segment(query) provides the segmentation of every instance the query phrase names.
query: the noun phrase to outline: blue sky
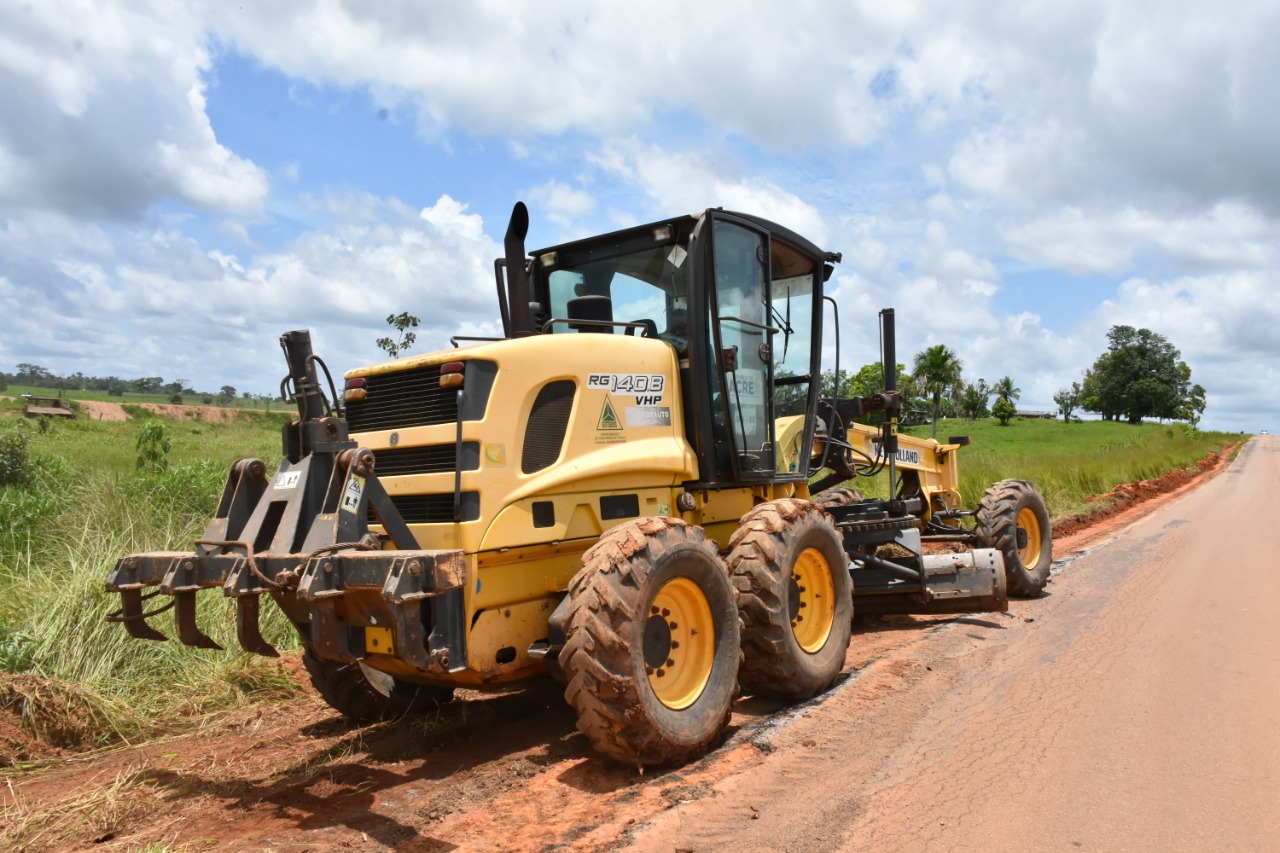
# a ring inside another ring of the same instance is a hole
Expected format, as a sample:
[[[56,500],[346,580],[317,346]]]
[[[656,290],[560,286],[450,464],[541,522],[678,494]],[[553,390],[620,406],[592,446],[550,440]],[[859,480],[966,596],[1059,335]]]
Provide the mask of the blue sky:
[[[28,361],[61,373],[182,378],[202,388],[273,392],[284,369],[276,341],[283,330],[310,327],[324,359],[338,371],[379,359],[386,314],[408,311],[424,318],[416,351],[446,346],[450,335],[494,332],[493,263],[512,203],[523,198],[532,209],[531,248],[716,205],[762,214],[845,256],[832,281],[840,303],[845,367],[876,360],[875,310],[896,307],[902,358],[939,342],[958,351],[969,379],[1013,376],[1026,408],[1045,408],[1103,352],[1111,324],[1146,326],[1170,338],[1209,393],[1204,425],[1228,430],[1280,429],[1280,299],[1280,109],[1271,91],[1280,74],[1280,8],[1273,2],[1236,2],[1229,17],[1207,2],[859,2],[594,4],[577,2],[450,4],[417,1],[249,4],[113,2],[0,3],[0,371]]]

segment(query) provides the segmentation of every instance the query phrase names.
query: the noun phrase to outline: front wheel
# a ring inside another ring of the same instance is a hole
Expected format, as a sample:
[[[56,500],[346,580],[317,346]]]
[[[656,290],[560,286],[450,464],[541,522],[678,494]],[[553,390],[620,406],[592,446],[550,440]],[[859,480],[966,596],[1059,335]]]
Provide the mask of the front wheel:
[[[794,698],[807,698],[827,688],[842,670],[851,635],[852,583],[841,539],[828,514],[821,507],[808,501],[790,498],[759,504],[745,515],[730,542],[729,565],[738,591],[743,622],[744,663],[739,675],[744,688],[754,692]]]
[[[394,719],[413,713],[431,710],[453,698],[453,688],[414,684],[403,681],[358,662],[349,664],[318,660],[304,651],[303,662],[313,685],[327,703],[351,721],[364,724]]]
[[[715,745],[728,725],[740,656],[737,607],[727,571],[715,547],[699,529],[675,518],[651,517],[628,522],[608,532],[583,556],[584,566],[570,585],[565,645],[557,660],[567,676],[566,699],[578,714],[577,724],[596,750],[624,763],[644,765],[679,763],[693,759]]]
[[[1043,498],[1034,485],[1026,480],[1010,480],[1000,481],[988,488],[979,505],[975,532],[986,547],[999,549],[1004,560],[1008,590],[1010,596],[1035,597],[1041,593],[1048,581],[1052,559],[1052,535],[1049,515]]]

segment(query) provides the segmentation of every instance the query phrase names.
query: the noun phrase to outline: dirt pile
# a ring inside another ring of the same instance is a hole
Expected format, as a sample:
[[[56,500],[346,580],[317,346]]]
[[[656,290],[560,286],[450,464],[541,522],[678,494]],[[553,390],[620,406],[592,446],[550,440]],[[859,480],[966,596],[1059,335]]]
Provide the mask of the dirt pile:
[[[1215,473],[1225,467],[1238,444],[1234,444],[1201,460],[1194,466],[1176,470],[1157,478],[1118,485],[1109,492],[1086,499],[1095,505],[1087,511],[1056,521],[1052,526],[1055,543],[1076,536],[1113,520],[1142,504],[1175,492],[1195,482],[1208,473]]]
[[[142,403],[141,408],[170,419],[228,423],[247,417],[252,417],[260,413],[252,410],[212,406]],[[101,401],[82,400],[76,402],[88,420],[103,421],[121,421],[133,419],[120,403]]]

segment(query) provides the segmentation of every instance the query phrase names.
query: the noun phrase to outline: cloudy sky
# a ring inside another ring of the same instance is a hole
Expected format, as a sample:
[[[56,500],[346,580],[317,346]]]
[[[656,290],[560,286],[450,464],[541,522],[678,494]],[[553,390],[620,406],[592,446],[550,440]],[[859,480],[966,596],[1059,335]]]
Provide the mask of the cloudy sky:
[[[0,371],[28,361],[60,373],[184,379],[198,387],[272,393],[285,369],[276,340],[285,329],[311,328],[319,353],[338,371],[376,360],[387,314],[408,311],[424,318],[415,352],[447,346],[450,334],[493,334],[497,312],[491,270],[513,201],[531,206],[531,248],[716,205],[759,213],[845,255],[834,277],[846,367],[876,360],[875,310],[897,308],[901,359],[938,342],[958,351],[969,379],[1013,376],[1025,408],[1053,408],[1052,395],[1093,363],[1114,323],[1147,327],[1171,339],[1209,394],[1204,426],[1231,430],[1280,429],[1280,98],[1280,5],[1272,0],[1234,0],[1230,5],[1174,0],[807,2],[473,2],[169,2],[0,0]]]

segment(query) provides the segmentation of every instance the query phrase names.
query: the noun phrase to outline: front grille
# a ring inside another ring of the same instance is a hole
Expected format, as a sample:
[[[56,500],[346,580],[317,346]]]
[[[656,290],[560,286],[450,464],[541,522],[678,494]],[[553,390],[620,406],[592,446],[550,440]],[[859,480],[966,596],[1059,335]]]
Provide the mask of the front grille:
[[[451,444],[385,449],[374,451],[376,473],[381,476],[388,476],[452,472],[456,470],[468,471],[479,470],[479,442],[463,442],[460,464],[455,452],[456,444]]]
[[[432,365],[395,373],[379,374],[366,377],[366,395],[363,400],[347,402],[345,415],[352,433],[449,423],[456,422],[458,389],[439,387],[440,365]]]
[[[406,523],[451,523],[455,520],[453,514],[454,495],[450,493],[441,494],[393,496],[392,502]],[[479,518],[480,513],[479,496],[478,492],[462,492],[460,501],[461,521],[473,521]],[[369,518],[370,523],[376,523],[376,519],[370,509]]]

